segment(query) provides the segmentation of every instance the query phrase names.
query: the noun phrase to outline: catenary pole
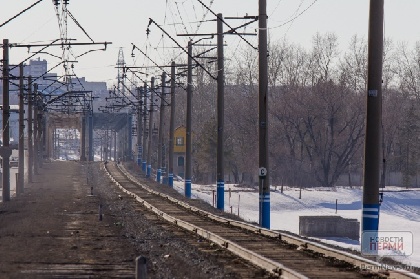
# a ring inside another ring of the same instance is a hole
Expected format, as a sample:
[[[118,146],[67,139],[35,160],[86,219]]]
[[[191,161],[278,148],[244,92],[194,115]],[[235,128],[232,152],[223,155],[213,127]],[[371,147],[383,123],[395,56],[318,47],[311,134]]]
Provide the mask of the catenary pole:
[[[217,16],[217,67],[218,71],[217,78],[217,208],[224,211],[224,63],[223,20],[223,16],[220,12]]]
[[[37,100],[36,104],[37,108],[37,113],[36,117],[37,125],[37,142],[38,146],[37,151],[37,157],[38,172],[41,167],[42,169],[42,147],[43,127],[43,122],[42,99],[41,94],[39,91],[37,95]]]
[[[175,63],[176,62],[172,61],[171,66],[171,98],[170,117],[170,121],[169,142],[169,158],[168,179],[168,185],[173,188],[173,169],[174,141],[175,119],[175,67]]]
[[[186,121],[186,151],[185,174],[185,187],[184,191],[187,198],[191,198],[191,189],[192,167],[192,137],[191,133],[192,129],[192,87],[192,41],[188,41],[188,60],[187,89],[187,98]]]
[[[380,168],[381,124],[382,94],[382,77],[383,55],[383,28],[384,6],[384,0],[370,0],[368,44],[368,75],[367,98],[366,131],[365,135],[364,172],[362,222],[362,252],[375,254],[377,251],[372,251],[369,243],[370,233],[377,234],[379,223],[379,209],[380,205],[379,200]]]
[[[9,40],[4,38],[3,43],[3,103],[2,110],[3,122],[2,126],[3,130],[3,145],[1,148],[1,154],[3,159],[2,168],[3,166],[2,186],[3,184],[2,194],[2,198],[3,202],[10,201],[10,161],[11,149],[9,145],[10,136],[10,132],[9,127],[10,127],[9,120],[10,116],[9,99]]]
[[[82,161],[86,161],[86,117],[84,112],[83,115],[81,119],[81,123],[82,127],[81,128],[81,155],[80,160]],[[116,142],[115,144],[115,149],[116,147]]]
[[[117,153],[117,131],[115,130],[111,132],[113,133],[114,152],[114,161],[117,162],[118,162]]]
[[[28,78],[28,113],[27,117],[28,135],[28,167],[28,180],[29,182],[33,182],[33,170],[34,160],[33,155],[34,157],[33,140],[33,105],[32,82],[32,78],[30,75]]]
[[[259,226],[266,228],[270,228],[270,196],[268,158],[268,110],[267,106],[268,84],[268,71],[267,32],[267,21],[266,0],[259,0],[259,78],[259,157],[259,210],[260,208],[259,217]]]
[[[142,154],[142,170],[145,174],[147,171],[147,156],[145,150],[146,152],[147,139],[148,139],[146,135],[147,129],[147,84],[145,81],[144,85],[143,94],[143,111],[144,115],[143,122],[143,148],[144,152]]]
[[[21,62],[19,66],[20,76],[20,81],[19,88],[20,86],[19,97],[19,129],[18,156],[19,160],[18,165],[18,186],[16,190],[16,194],[19,195],[24,192],[24,163],[25,165],[24,158],[24,127],[25,129],[24,120],[24,66]]]
[[[93,117],[93,109],[91,106],[90,108],[87,114],[88,114],[87,119],[88,123],[87,128],[88,126],[88,146],[89,144],[88,151],[88,161],[94,162],[94,149],[93,142],[94,144],[93,137],[94,122]]]
[[[151,160],[152,154],[152,147],[153,127],[153,116],[154,104],[153,100],[154,96],[154,86],[155,78],[151,76],[151,83],[150,98],[149,115],[149,119],[148,140],[148,144],[147,165],[147,170],[146,177],[151,177],[152,164]]]
[[[164,127],[165,105],[165,96],[166,78],[166,74],[167,73],[163,72],[161,78],[162,85],[161,89],[160,108],[159,126],[158,145],[158,160],[157,179],[157,183],[161,183],[162,178],[163,160],[163,153],[164,131]]]
[[[142,104],[143,88],[138,86],[137,91],[137,97],[138,101],[137,110],[137,149],[137,165],[141,167],[142,159],[142,154],[143,150],[142,143],[142,115],[143,113],[142,108],[143,110]]]
[[[33,139],[34,147],[33,161],[34,163],[34,172],[37,176],[39,173],[38,153],[39,151],[39,141],[38,132],[39,134],[38,126],[39,122],[38,121],[38,84],[34,82],[33,102],[32,101],[34,114],[33,117],[33,121],[34,141]]]

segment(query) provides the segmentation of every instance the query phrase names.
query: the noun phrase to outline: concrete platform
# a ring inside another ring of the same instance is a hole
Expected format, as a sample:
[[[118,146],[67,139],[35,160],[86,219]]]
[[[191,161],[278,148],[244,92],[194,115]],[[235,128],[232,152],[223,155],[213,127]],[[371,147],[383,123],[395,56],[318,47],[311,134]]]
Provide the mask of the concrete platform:
[[[360,234],[360,222],[356,219],[347,219],[340,216],[299,216],[299,233],[301,236],[316,237],[346,237],[353,240],[359,240]]]

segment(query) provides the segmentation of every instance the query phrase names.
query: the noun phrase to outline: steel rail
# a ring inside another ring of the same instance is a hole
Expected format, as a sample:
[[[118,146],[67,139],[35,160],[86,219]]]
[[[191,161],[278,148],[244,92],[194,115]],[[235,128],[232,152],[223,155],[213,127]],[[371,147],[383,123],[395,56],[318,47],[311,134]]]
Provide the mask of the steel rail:
[[[236,227],[258,234],[275,239],[281,240],[297,246],[297,249],[305,249],[322,255],[340,260],[352,265],[357,268],[364,269],[380,276],[387,276],[384,278],[409,279],[420,279],[420,275],[404,270],[386,269],[379,263],[348,252],[332,248],[316,242],[296,236],[282,232],[278,232],[247,223],[218,216],[178,200],[168,195],[159,192],[152,189],[148,186],[141,183],[122,166],[117,165],[123,174],[133,183],[141,187],[150,193],[161,197],[188,210],[198,213],[214,221]],[[108,175],[118,186],[121,190],[130,195],[163,218],[187,230],[195,232],[205,238],[225,248],[239,256],[272,273],[283,276],[288,276],[280,278],[307,278],[307,277],[282,265],[246,249],[237,244],[222,238],[208,231],[171,216],[161,211],[140,198],[138,196],[122,187],[112,176],[109,171],[105,168]],[[294,276],[302,276],[300,277],[292,277]]]

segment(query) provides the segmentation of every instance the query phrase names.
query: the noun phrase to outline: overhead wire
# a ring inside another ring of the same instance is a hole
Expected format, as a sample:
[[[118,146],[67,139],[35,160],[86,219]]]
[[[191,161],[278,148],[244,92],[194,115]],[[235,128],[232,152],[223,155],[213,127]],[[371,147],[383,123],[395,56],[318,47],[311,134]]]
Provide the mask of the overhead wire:
[[[224,24],[228,27],[234,32],[231,32],[237,35],[250,46],[254,49],[257,50],[259,49],[253,45],[240,34],[233,28],[223,19],[221,19],[223,23]],[[195,0],[197,1],[201,4],[211,13],[215,16],[218,17],[218,15],[205,4],[204,4],[202,0]]]
[[[197,63],[199,67],[203,69],[207,74],[215,80],[217,80],[217,78],[212,75],[202,64],[197,61],[193,55],[189,54],[187,50],[186,50],[169,34],[152,19],[150,17],[149,21],[150,19],[149,26],[152,22],[156,26],[163,32],[184,52],[196,63]]]
[[[84,33],[94,44],[94,41],[89,35],[86,31],[80,24],[76,19],[71,13],[71,12],[67,10],[67,12],[70,17],[75,23]]]
[[[280,5],[280,3],[284,0],[279,0],[277,4],[273,10],[272,11],[270,15],[269,16],[270,19],[271,17],[276,11]]]
[[[38,0],[38,1],[31,5],[27,8],[23,10],[11,18],[7,20],[3,23],[0,26],[0,28],[4,26],[10,22],[24,13],[32,8],[44,0]]]
[[[318,2],[318,0],[314,0],[312,3],[301,12],[297,15],[283,23],[277,26],[271,27],[268,29],[274,29],[279,28],[289,23],[294,21],[301,16],[306,12],[317,2]]]

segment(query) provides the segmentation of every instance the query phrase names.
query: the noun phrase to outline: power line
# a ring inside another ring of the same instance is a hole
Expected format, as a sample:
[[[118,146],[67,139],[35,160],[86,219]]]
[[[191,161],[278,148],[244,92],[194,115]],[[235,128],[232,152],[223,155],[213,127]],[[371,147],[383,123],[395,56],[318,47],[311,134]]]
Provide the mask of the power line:
[[[287,21],[279,25],[274,27],[270,27],[269,29],[273,29],[281,27],[289,23],[294,21],[294,20],[298,18],[311,8],[318,0],[314,0],[309,6],[300,13],[294,17]]]
[[[43,1],[44,0],[40,0],[38,1],[27,8],[23,10],[19,13],[8,20],[2,24],[1,23],[0,28],[2,27],[11,21],[27,11],[36,5]]]

